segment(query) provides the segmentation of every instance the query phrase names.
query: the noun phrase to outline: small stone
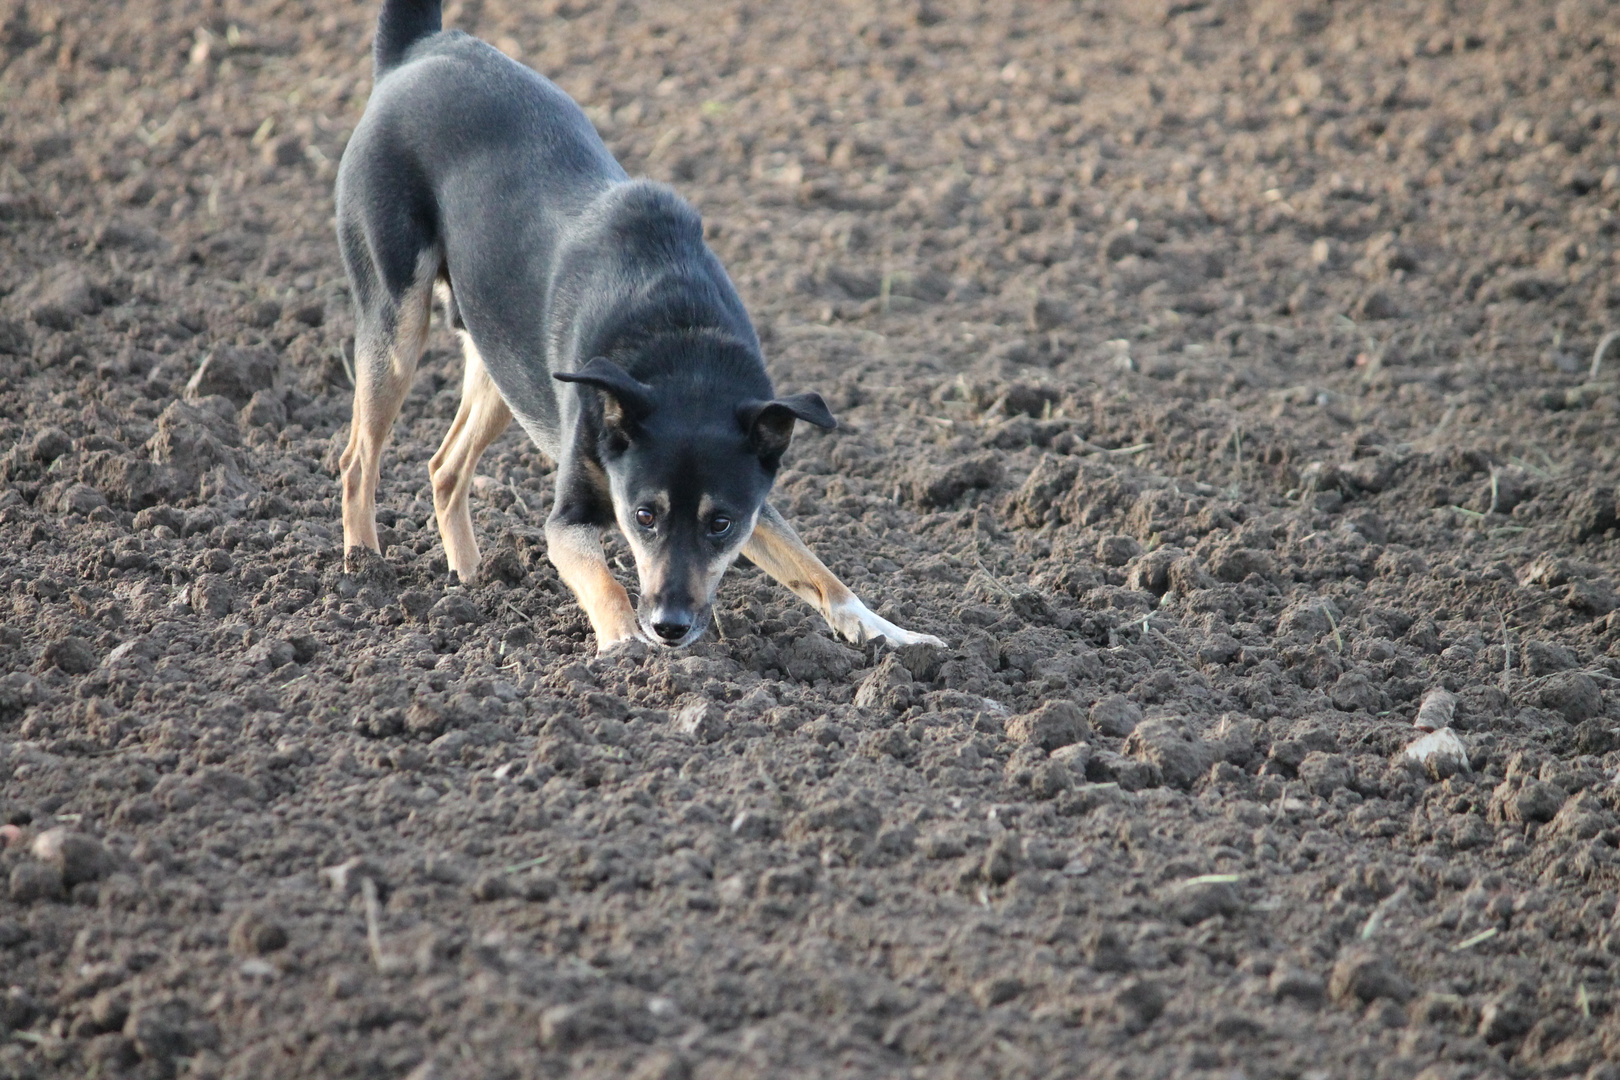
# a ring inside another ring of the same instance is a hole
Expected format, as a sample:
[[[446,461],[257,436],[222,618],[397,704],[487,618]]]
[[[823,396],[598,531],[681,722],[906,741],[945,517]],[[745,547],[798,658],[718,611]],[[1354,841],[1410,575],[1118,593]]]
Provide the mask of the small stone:
[[[1577,724],[1600,714],[1603,709],[1602,694],[1596,682],[1584,672],[1566,672],[1551,675],[1539,687],[1536,698],[1543,707],[1559,712],[1570,722]]]
[[[717,741],[726,731],[725,709],[712,701],[698,700],[690,702],[681,708],[675,718],[676,730],[682,734],[706,743]]]
[[[1024,992],[1024,985],[1020,979],[1010,976],[995,976],[981,980],[972,987],[972,995],[981,1008],[990,1008],[1010,1001]]]
[[[444,619],[455,625],[477,625],[484,621],[484,615],[471,600],[459,592],[453,592],[447,594],[434,604],[429,613],[430,620]]]
[[[1449,728],[1442,728],[1414,741],[1401,753],[1401,760],[1410,764],[1437,781],[1443,780],[1459,773],[1466,773],[1471,771],[1466,747],[1458,735]]]
[[[629,1076],[629,1080],[692,1080],[692,1069],[685,1057],[673,1051],[659,1050],[642,1059]]]
[[[1167,1000],[1165,992],[1156,984],[1145,980],[1130,979],[1112,994],[1111,1000],[1116,1017],[1129,1033],[1137,1033],[1144,1030],[1163,1013]]]
[[[1481,1011],[1478,1031],[1481,1038],[1489,1045],[1494,1045],[1525,1034],[1535,1025],[1535,1017],[1532,1011],[1523,1004],[1510,997],[1500,997],[1486,1003]]]
[[[76,514],[87,516],[96,510],[108,505],[106,497],[94,488],[82,483],[73,483],[56,491],[51,495],[42,497],[48,501],[46,508],[61,514]]]
[[[423,867],[423,876],[429,881],[453,886],[463,884],[467,877],[459,859],[438,854],[428,856]]]
[[[420,590],[407,590],[399,594],[398,601],[402,610],[407,617],[415,619],[420,619],[426,616],[435,603],[431,595]]]
[[[97,666],[97,655],[93,646],[81,637],[69,636],[50,644],[45,650],[44,657],[48,663],[71,675],[86,674]]]
[[[223,396],[239,407],[248,404],[257,391],[269,389],[273,383],[278,363],[276,354],[265,348],[222,346],[208,354],[185,387],[184,396],[189,402],[215,395]]]
[[[1099,541],[1096,552],[1096,559],[1106,565],[1116,567],[1124,566],[1141,553],[1141,546],[1134,538],[1122,535],[1106,536]]]
[[[1369,950],[1353,949],[1336,962],[1329,979],[1329,991],[1334,1000],[1344,1003],[1359,1001],[1365,1003],[1383,998],[1402,1004],[1413,996],[1414,990],[1411,984],[1391,960]]]
[[[1199,877],[1176,883],[1170,889],[1166,898],[1169,912],[1184,925],[1193,926],[1217,915],[1233,915],[1242,911],[1243,905],[1232,875],[1221,874]]]
[[[590,1008],[582,1004],[563,1004],[549,1007],[542,1013],[540,1021],[540,1042],[544,1047],[554,1050],[567,1050],[585,1042],[597,1033],[600,1024]]]
[[[220,618],[229,613],[235,602],[235,590],[228,578],[220,574],[202,574],[190,585],[190,606],[194,612]]]
[[[1314,794],[1324,799],[1329,798],[1337,791],[1350,786],[1353,774],[1349,764],[1344,756],[1312,750],[1297,767],[1299,777]]]
[[[1554,819],[1568,796],[1564,789],[1548,782],[1536,780],[1528,782],[1506,803],[1508,820],[1522,823],[1545,823]]]
[[[381,894],[385,892],[386,877],[380,866],[368,858],[355,856],[340,864],[324,868],[321,873],[333,890],[341,896],[348,897],[362,892],[362,880],[370,878]]]
[[[942,464],[928,457],[921,458],[911,471],[909,486],[913,500],[924,508],[931,509],[949,505],[970,489],[994,487],[1001,482],[1004,472],[1000,454],[987,453]]]
[[[1077,779],[1084,779],[1092,750],[1088,744],[1078,742],[1067,746],[1061,747],[1050,754],[1050,761],[1071,770]]]
[[[178,999],[160,1000],[137,1004],[130,1013],[123,1030],[124,1035],[134,1040],[140,1056],[145,1059],[167,1062],[188,1054],[194,1047],[187,1030],[189,1011],[184,1002]]]
[[[1115,737],[1129,736],[1144,717],[1140,707],[1123,696],[1115,694],[1098,700],[1091,708],[1089,718],[1091,727],[1099,733]]]
[[[1449,727],[1452,720],[1458,700],[1456,696],[1443,688],[1437,688],[1430,691],[1425,695],[1413,725],[1420,730],[1430,732]]]
[[[232,952],[242,956],[260,956],[283,949],[288,943],[289,937],[285,927],[268,915],[259,911],[249,910],[238,917],[229,932],[229,944]]]
[[[472,887],[472,893],[475,899],[481,902],[490,902],[510,897],[513,893],[512,884],[506,874],[495,872],[488,872],[477,878]]]
[[[1157,768],[1166,784],[1183,788],[1189,787],[1209,769],[1215,757],[1209,744],[1191,733],[1183,720],[1167,718],[1156,718],[1139,723],[1128,739],[1125,749],[1127,753]]]
[[[1230,663],[1241,654],[1241,644],[1231,635],[1223,633],[1216,633],[1209,636],[1197,649],[1197,658],[1200,663],[1207,665],[1225,665]]]
[[[1034,712],[1013,717],[1005,722],[1006,737],[1017,743],[1033,745],[1051,751],[1077,742],[1083,731],[1083,719],[1080,710],[1072,701],[1060,700],[1046,703]]]
[[[528,902],[545,902],[555,897],[560,889],[560,883],[554,875],[536,872],[531,872],[520,877],[517,882],[518,893]]]
[[[115,1030],[97,1035],[87,1041],[83,1053],[86,1063],[91,1065],[91,1075],[118,1075],[139,1062],[140,1058],[137,1047],[129,1038]]]
[[[170,506],[158,505],[143,509],[135,514],[133,526],[136,530],[147,531],[161,526],[170,529],[178,536],[184,527],[185,517],[181,512]]]
[[[1051,760],[1042,763],[1034,769],[1030,783],[1031,792],[1039,799],[1053,799],[1071,788],[1075,781],[1076,773],[1069,765]]]
[[[1001,885],[1017,874],[1022,864],[1022,848],[1016,835],[1011,833],[1003,833],[992,842],[986,854],[982,867],[983,878],[993,884]]]
[[[265,427],[277,432],[285,426],[288,418],[287,410],[281,396],[273,390],[261,389],[254,392],[247,404],[241,410],[240,419],[243,424],[252,427]]]
[[[93,837],[58,826],[41,833],[33,842],[32,853],[43,862],[53,866],[60,872],[63,884],[69,888],[81,883],[99,880],[111,871],[113,860],[102,844]]]
[[[64,261],[18,290],[18,298],[23,301],[27,315],[42,327],[58,330],[68,330],[78,317],[97,313],[102,307],[101,301],[84,270],[75,264]]]
[[[9,880],[9,894],[12,901],[19,904],[28,904],[40,900],[59,899],[64,893],[62,875],[59,869],[47,863],[27,861],[13,867]]]
[[[1276,572],[1275,562],[1269,553],[1258,549],[1241,547],[1217,551],[1211,561],[1211,569],[1218,580],[1232,583],[1241,582],[1251,574],[1256,574],[1263,578],[1271,578]]]
[[[49,426],[36,433],[27,444],[28,452],[40,462],[47,465],[72,449],[72,439],[61,427]]]
[[[1320,975],[1290,964],[1283,964],[1274,969],[1269,980],[1269,991],[1276,1000],[1292,1000],[1309,1007],[1319,1006],[1326,998],[1326,984]]]

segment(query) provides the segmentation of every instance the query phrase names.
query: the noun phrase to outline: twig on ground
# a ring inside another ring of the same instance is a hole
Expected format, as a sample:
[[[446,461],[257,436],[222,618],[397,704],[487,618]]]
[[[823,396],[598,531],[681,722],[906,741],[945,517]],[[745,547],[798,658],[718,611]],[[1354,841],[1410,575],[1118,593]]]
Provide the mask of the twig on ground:
[[[1342,655],[1344,651],[1344,646],[1343,639],[1331,609],[1325,601],[1322,605],[1323,612],[1329,621],[1336,647],[1336,651]]]
[[[377,887],[370,876],[361,879],[361,886],[367,929],[367,940],[374,964],[380,973],[387,970],[386,958],[380,934],[380,904]]]
[[[1596,379],[1606,352],[1611,343],[1620,337],[1620,331],[1610,331],[1601,338],[1594,352],[1589,371],[1588,380],[1592,381]]]
[[[1499,611],[1499,623],[1503,637],[1504,649],[1504,667],[1502,675],[1502,689],[1505,695],[1510,693],[1511,679],[1512,657],[1511,643],[1505,619],[1505,615]]]

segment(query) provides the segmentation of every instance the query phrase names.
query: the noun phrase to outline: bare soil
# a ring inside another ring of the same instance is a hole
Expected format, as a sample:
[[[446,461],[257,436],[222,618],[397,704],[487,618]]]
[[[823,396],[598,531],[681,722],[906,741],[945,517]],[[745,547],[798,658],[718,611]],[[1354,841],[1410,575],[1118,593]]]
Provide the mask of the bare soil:
[[[0,0],[0,593],[0,1077],[764,1077],[1616,1077],[1620,1048],[1620,599],[1620,348],[1591,366],[1601,335],[1619,325],[1620,10],[1587,2],[877,3],[461,0],[446,16],[555,79],[582,103],[631,172],[673,182],[698,208],[758,322],[778,387],[825,393],[844,426],[798,434],[776,500],[876,611],[951,642],[946,653],[849,648],[759,572],[741,567],[722,586],[718,635],[685,652],[596,657],[586,622],[544,557],[552,467],[514,431],[486,456],[475,507],[489,585],[450,581],[434,527],[425,466],[457,404],[459,356],[436,331],[384,465],[384,558],[345,571],[333,464],[347,427],[350,309],[330,227],[332,172],[368,94],[372,3]],[[1420,701],[1450,690],[1452,755],[1408,765]]]

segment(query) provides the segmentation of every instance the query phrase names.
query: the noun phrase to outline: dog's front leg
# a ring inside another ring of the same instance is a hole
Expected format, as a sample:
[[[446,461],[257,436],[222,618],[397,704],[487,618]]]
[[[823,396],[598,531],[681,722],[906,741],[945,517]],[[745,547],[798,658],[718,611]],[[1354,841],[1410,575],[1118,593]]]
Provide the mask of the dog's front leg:
[[[906,630],[876,615],[811,552],[794,530],[771,505],[767,504],[762,508],[752,535],[743,548],[743,554],[769,575],[816,608],[839,635],[857,644],[881,636],[891,647],[923,643],[945,648],[945,643],[936,637]]]
[[[603,654],[639,636],[636,615],[626,591],[609,570],[600,542],[600,529],[590,525],[564,523],[553,520],[546,524],[548,556],[565,584],[571,589],[590,621],[598,641],[598,654]]]

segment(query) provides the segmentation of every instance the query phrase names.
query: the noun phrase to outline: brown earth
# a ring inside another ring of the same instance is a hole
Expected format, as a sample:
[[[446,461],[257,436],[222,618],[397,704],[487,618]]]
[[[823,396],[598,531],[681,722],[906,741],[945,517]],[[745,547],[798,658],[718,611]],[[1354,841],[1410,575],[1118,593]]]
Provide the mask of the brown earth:
[[[721,589],[721,637],[682,653],[596,658],[586,623],[543,554],[552,467],[513,433],[486,457],[475,513],[494,583],[470,590],[446,580],[425,466],[456,405],[458,356],[438,329],[385,463],[385,559],[345,574],[332,460],[346,429],[350,312],[330,226],[332,170],[367,97],[372,3],[0,0],[0,587],[10,599],[0,634],[0,1077],[1313,1077],[1619,1076],[1620,613],[1615,491],[1620,479],[1620,349],[1589,372],[1598,339],[1618,322],[1620,14],[1604,1],[1488,3],[662,3],[651,0],[462,0],[447,18],[523,58],[579,98],[631,172],[671,181],[695,203],[758,321],[779,387],[826,393],[844,427],[799,433],[776,499],[874,609],[952,643],[945,655],[849,649],[757,571],[738,569]],[[1420,700],[1449,688],[1460,754],[1404,765]]]

